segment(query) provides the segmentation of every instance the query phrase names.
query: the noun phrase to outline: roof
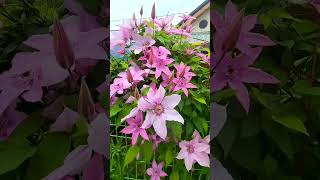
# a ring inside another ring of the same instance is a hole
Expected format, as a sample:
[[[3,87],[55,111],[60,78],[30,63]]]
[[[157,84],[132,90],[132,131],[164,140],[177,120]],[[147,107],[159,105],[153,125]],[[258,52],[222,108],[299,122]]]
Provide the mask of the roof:
[[[188,15],[195,17],[196,18],[197,18],[203,14],[204,10],[206,10],[209,6],[210,8],[210,0],[206,0],[201,4]],[[184,24],[183,23],[183,21],[181,21],[177,24],[180,25]]]

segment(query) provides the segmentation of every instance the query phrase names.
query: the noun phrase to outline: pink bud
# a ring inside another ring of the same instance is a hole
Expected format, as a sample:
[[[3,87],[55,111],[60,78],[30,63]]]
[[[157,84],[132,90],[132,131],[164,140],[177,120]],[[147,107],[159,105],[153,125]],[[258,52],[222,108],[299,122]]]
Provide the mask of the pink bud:
[[[78,104],[78,110],[79,114],[80,114],[85,117],[89,119],[87,120],[93,120],[95,113],[95,105],[92,98],[90,91],[87,85],[84,77],[82,77],[81,81],[81,85],[80,90]]]
[[[154,2],[152,9],[151,16],[153,20],[156,18],[156,12],[155,8],[155,4]]]
[[[126,71],[128,81],[129,83],[133,83],[133,78],[132,74],[129,69]]]
[[[143,14],[143,6],[141,6],[140,13],[141,17]]]
[[[66,34],[62,25],[59,21],[55,21],[53,28],[53,36],[54,50],[56,58],[57,61],[60,66],[65,69],[70,69],[70,67],[74,64],[75,58],[75,56],[70,42]]]

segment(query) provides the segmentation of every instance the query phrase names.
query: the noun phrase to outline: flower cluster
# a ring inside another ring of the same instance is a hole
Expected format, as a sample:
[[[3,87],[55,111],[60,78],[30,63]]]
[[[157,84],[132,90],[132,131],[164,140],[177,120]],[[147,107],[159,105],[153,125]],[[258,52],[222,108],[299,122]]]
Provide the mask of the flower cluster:
[[[198,49],[192,47],[188,40],[191,36],[192,26],[180,27],[176,27],[172,25],[172,17],[156,18],[154,6],[150,20],[137,20],[134,15],[132,20],[124,25],[120,26],[120,31],[116,33],[111,41],[111,48],[119,48],[117,53],[121,55],[130,57],[128,68],[114,77],[110,87],[111,110],[113,105],[124,100],[124,103],[133,105],[133,108],[127,116],[121,118],[121,122],[125,122],[129,125],[120,131],[123,133],[132,135],[132,146],[138,145],[140,135],[142,139],[141,145],[146,141],[151,141],[155,152],[160,142],[168,142],[172,141],[178,143],[174,137],[168,137],[168,122],[173,122],[184,124],[186,120],[177,109],[179,103],[190,96],[190,90],[199,88],[192,82],[197,75],[193,71],[191,66],[187,64],[186,60],[176,58],[177,51],[172,49],[173,44],[180,45],[185,44],[186,46],[181,51],[183,56],[189,57],[193,57],[204,65],[209,67],[209,60],[208,56]],[[208,135],[204,140],[196,130],[193,138],[190,142],[184,141],[180,142],[181,152],[178,154],[177,159],[184,159],[187,170],[191,170],[193,164],[197,162],[202,166],[209,167],[209,156],[210,150]],[[168,175],[162,171],[163,163],[158,164],[153,160],[152,168],[148,169],[147,173],[153,180]],[[183,22],[194,20],[194,18],[188,15],[181,16]],[[166,43],[164,38],[168,38]]]
[[[236,6],[229,0],[225,9],[225,14],[224,18],[214,11],[211,16],[213,24],[215,28],[214,42],[213,43],[214,48],[213,61],[211,65],[211,69],[213,76],[211,79],[211,89],[213,93],[221,90],[227,86],[234,90],[239,101],[247,113],[249,112],[250,100],[248,92],[245,85],[242,83],[259,83],[278,84],[279,80],[257,68],[250,67],[260,55],[263,46],[269,46],[276,45],[267,37],[260,34],[251,32],[254,28],[257,22],[257,16],[255,15],[244,16],[244,10],[238,11]]]

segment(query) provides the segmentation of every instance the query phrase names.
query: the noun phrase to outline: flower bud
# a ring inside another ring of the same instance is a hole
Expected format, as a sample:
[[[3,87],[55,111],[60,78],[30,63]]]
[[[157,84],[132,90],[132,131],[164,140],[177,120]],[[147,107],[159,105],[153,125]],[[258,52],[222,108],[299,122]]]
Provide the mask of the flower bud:
[[[150,53],[149,62],[151,66],[153,65],[154,61],[154,52],[153,48],[151,48]]]
[[[79,95],[78,106],[78,110],[79,114],[80,114],[85,117],[89,120],[93,120],[94,119],[95,111],[95,105],[92,98],[90,91],[87,85],[84,77],[82,77],[81,82],[81,86]]]
[[[131,83],[133,83],[133,77],[131,72],[129,68],[126,72],[128,82]]]
[[[154,3],[152,8],[151,17],[153,20],[156,18],[156,12],[155,7],[155,3]]]
[[[66,34],[62,25],[59,21],[55,21],[53,28],[53,40],[54,50],[56,58],[57,61],[60,66],[65,69],[70,69],[72,65],[73,65],[75,60],[75,56],[70,42]]]
[[[143,14],[143,6],[141,6],[140,13],[141,17]]]
[[[227,33],[225,37],[226,37],[222,45],[222,47],[223,51],[227,52],[232,50],[235,47],[240,35],[241,31],[242,21],[244,14],[244,9],[242,9],[239,13],[234,19],[232,22],[232,25],[230,29]]]

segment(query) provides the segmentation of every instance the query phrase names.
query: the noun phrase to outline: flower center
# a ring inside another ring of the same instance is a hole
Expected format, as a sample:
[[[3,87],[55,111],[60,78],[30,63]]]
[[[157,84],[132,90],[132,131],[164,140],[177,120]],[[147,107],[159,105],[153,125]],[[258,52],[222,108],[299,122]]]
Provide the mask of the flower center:
[[[149,46],[151,44],[149,42],[145,42],[144,41],[143,46]]]
[[[194,146],[192,145],[188,145],[187,148],[188,153],[193,153],[194,151]]]
[[[156,105],[154,109],[154,111],[156,114],[157,115],[161,115],[164,111],[164,110],[163,106],[159,104],[160,105]]]

